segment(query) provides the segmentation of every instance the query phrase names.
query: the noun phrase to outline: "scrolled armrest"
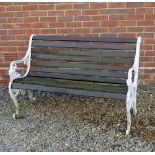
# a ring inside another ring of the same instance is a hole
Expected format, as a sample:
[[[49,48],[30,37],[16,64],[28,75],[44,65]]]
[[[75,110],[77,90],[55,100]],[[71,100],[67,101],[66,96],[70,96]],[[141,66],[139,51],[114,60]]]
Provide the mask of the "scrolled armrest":
[[[133,64],[133,67],[130,68],[128,72],[128,77],[127,81],[126,81],[128,86],[131,86],[132,83],[135,87],[137,84],[138,72],[137,65],[136,68]],[[132,73],[133,71],[134,73],[135,74]],[[133,76],[134,74],[134,78]]]
[[[130,86],[132,83],[132,72],[135,70],[133,69],[135,68],[131,67],[128,72],[128,77],[127,81],[126,81],[128,86]]]
[[[26,57],[22,58],[24,59],[13,61],[11,62],[9,72],[10,79],[12,80],[25,77],[26,74],[29,69],[28,70],[30,63],[29,62],[30,56]],[[27,65],[27,70],[25,74],[23,75],[22,76],[19,72],[18,74],[17,68],[17,64],[23,64]]]
[[[29,43],[28,49],[24,58],[20,60],[12,61],[10,65],[9,74],[11,82],[12,81],[19,78],[23,78],[23,77],[27,76],[28,73],[30,69],[31,54],[31,51],[32,39],[34,35],[33,33],[30,38]],[[24,75],[21,75],[21,74],[17,72],[17,64],[22,64],[27,65],[27,67],[26,71]]]
[[[10,79],[11,80],[18,79],[16,78],[21,78],[22,77],[21,74],[16,71],[17,69],[17,64],[16,66],[17,62],[16,61],[12,61],[10,65],[9,73]]]

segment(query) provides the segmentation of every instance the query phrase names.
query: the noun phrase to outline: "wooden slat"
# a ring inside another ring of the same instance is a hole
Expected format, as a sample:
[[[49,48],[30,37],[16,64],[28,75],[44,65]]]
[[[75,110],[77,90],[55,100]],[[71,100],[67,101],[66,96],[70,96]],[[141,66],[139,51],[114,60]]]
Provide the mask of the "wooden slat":
[[[78,41],[89,42],[87,41],[94,42],[107,42],[111,43],[109,42],[114,43],[136,43],[137,39],[135,38],[107,38],[99,37],[101,38],[97,37],[86,37],[70,36],[51,36],[37,35],[33,37],[33,40],[39,40],[54,41]]]
[[[127,73],[119,72],[113,72],[102,70],[94,70],[88,69],[90,70],[75,69],[76,68],[72,69],[74,68],[70,69],[71,68],[67,69],[69,68],[64,69],[58,68],[48,68],[38,67],[40,68],[36,67],[38,68],[34,67],[30,67],[32,68],[29,70],[34,71],[43,72],[58,73],[72,74],[83,75],[87,75],[102,76],[106,77],[121,78],[127,78]]]
[[[56,60],[70,61],[72,62],[76,61],[81,62],[99,62],[110,63],[115,64],[113,63],[120,64],[132,64],[134,60],[133,58],[118,58],[120,57],[110,58],[96,57],[92,57],[76,56],[62,55],[58,55],[52,54],[54,55],[36,54],[32,54],[32,59],[41,59]]]
[[[32,46],[37,47],[66,47],[79,48],[94,49],[98,49],[102,48],[105,49],[113,49],[117,50],[121,49],[124,50],[122,49],[127,50],[134,50],[136,49],[136,45],[132,45],[120,44],[115,44],[109,43],[99,44],[95,43],[97,44],[88,43],[72,42],[74,43],[66,42],[68,43],[60,42],[47,42],[43,41],[45,42],[34,42],[33,41]]]
[[[99,82],[109,83],[118,84],[124,84],[125,86],[126,82],[126,79],[110,78],[105,77],[91,76],[80,75],[72,74],[67,74],[51,73],[46,73],[34,72],[30,71],[28,75],[28,76],[43,77],[53,78],[60,79],[76,80],[84,81]]]
[[[25,84],[17,83],[13,83],[12,86],[12,88],[16,89],[31,90],[37,90],[51,92],[60,93],[71,94],[78,95],[87,96],[102,97],[110,98],[121,99],[126,99],[126,94],[115,93],[111,93],[96,91],[88,91],[75,89],[63,88],[54,87],[44,86],[39,85]]]
[[[72,62],[50,62],[36,61],[38,62],[32,61],[31,64],[33,66],[40,66],[47,67],[45,66],[49,67],[53,67],[68,68],[79,68],[83,69],[81,68],[92,69],[100,69],[104,70],[119,71],[128,71],[130,67],[128,66],[119,66],[103,65],[86,63]]]
[[[112,92],[125,93],[127,92],[127,88],[126,86],[117,84],[118,85],[101,83],[90,82],[80,81],[66,80],[58,79],[44,78],[28,77],[24,79],[21,79],[15,80],[15,82],[20,83],[41,85],[48,86],[64,88],[71,88],[75,89],[90,90],[95,91]]]
[[[105,57],[132,57],[132,59],[135,55],[135,49],[133,52],[133,50],[131,51],[127,50],[129,51],[119,50],[108,50],[92,51],[87,51],[71,50],[66,50],[64,49],[56,50],[48,48],[40,47],[41,48],[35,47],[37,48],[32,48],[32,53],[36,53],[38,54],[42,53],[47,54],[45,53],[56,54],[70,55],[83,56],[90,56]]]

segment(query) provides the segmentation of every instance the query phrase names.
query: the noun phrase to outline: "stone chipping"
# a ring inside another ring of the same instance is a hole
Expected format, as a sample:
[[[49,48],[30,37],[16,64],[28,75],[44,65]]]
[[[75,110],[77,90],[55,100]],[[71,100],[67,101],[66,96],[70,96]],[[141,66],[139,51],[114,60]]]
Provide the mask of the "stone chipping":
[[[6,86],[1,86],[0,89],[0,152],[9,151],[24,151],[28,152],[41,151],[54,152],[58,151],[73,152],[103,152],[108,151],[112,152],[121,151],[126,151],[155,152],[155,87],[146,85],[138,88],[137,105],[138,112],[137,116],[132,117],[132,121],[131,134],[127,137],[125,136],[126,120],[125,101],[121,100],[117,100],[91,97],[49,93],[35,91],[34,94],[37,99],[33,102],[30,102],[26,94],[18,97],[21,109],[21,118],[16,120],[11,117],[14,111],[14,106],[11,100]]]

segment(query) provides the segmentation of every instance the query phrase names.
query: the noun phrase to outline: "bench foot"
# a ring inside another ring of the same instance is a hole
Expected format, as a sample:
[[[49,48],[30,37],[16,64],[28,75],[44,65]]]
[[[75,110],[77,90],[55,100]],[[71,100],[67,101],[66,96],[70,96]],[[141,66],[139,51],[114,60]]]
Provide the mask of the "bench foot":
[[[28,97],[31,102],[35,101],[35,99],[37,98],[33,97],[33,91],[29,90],[26,92],[28,93]]]
[[[20,115],[15,113],[14,113],[12,117],[14,118],[12,119],[16,119],[20,118]]]
[[[128,136],[130,132],[130,130],[126,130],[126,132],[125,136]]]
[[[137,114],[137,109],[135,108],[133,108],[133,115],[136,116]]]

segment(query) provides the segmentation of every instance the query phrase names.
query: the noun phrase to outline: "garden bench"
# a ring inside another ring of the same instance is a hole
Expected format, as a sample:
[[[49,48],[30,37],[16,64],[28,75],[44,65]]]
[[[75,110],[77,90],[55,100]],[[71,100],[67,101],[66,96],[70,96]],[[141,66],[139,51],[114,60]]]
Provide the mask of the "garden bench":
[[[122,99],[126,100],[127,122],[127,127],[126,134],[128,135],[130,130],[131,122],[131,109],[133,110],[133,114],[137,114],[136,105],[137,82],[138,78],[139,56],[141,38],[115,38],[89,37],[67,36],[59,36],[31,35],[28,50],[25,56],[22,60],[12,61],[10,65],[9,76],[10,74],[9,92],[12,99],[16,107],[16,111],[14,117],[19,117],[19,105],[16,98],[19,92],[18,90],[35,90],[51,92],[71,94],[92,96],[99,97]],[[27,68],[25,74],[23,75],[17,71],[17,64],[21,64],[26,64]]]

